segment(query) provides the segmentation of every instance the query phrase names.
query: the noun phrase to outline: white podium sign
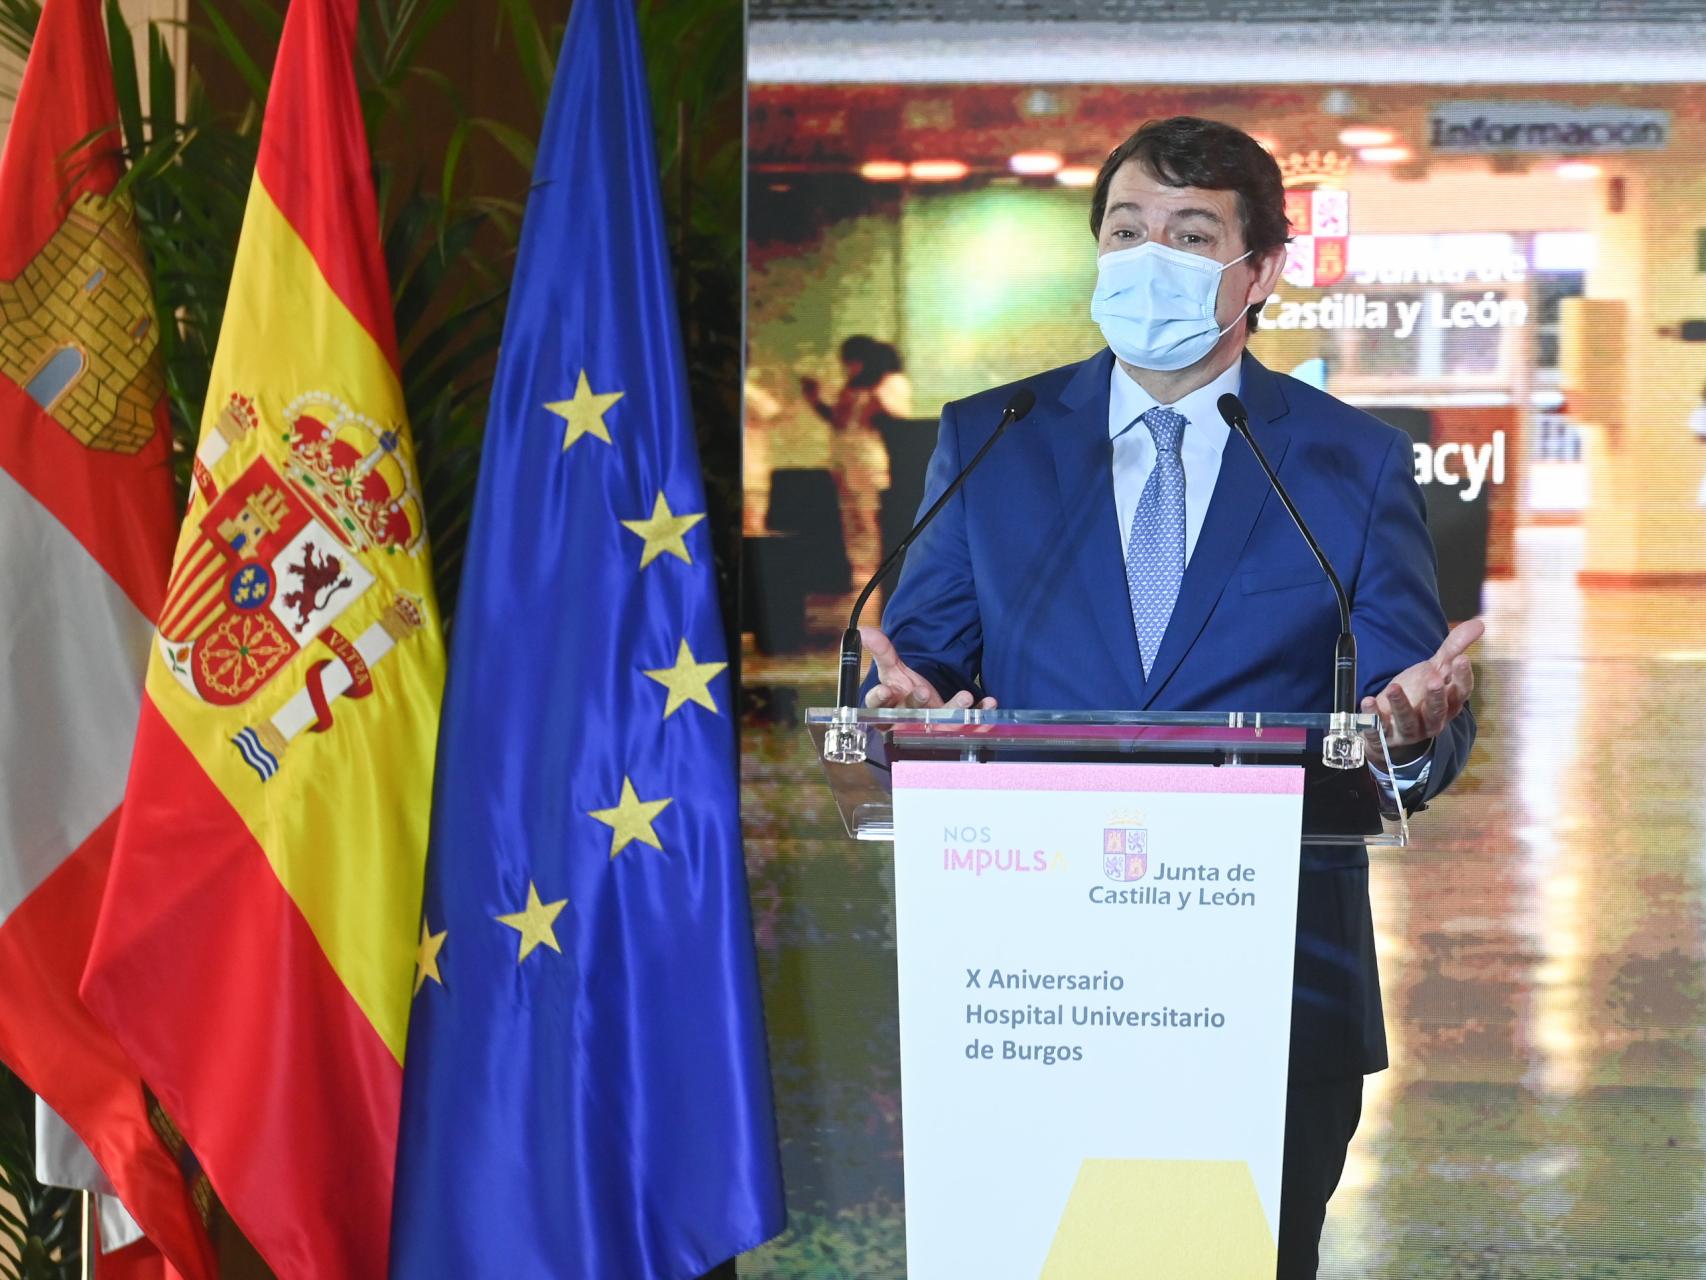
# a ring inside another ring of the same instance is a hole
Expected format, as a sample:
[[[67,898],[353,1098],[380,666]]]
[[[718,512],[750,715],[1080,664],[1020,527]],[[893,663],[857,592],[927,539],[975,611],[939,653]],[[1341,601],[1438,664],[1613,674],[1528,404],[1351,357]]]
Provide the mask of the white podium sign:
[[[899,762],[893,768],[899,994],[908,1280],[1155,1277],[1269,1280],[1274,1273],[1289,1032],[1303,777],[1301,767]]]

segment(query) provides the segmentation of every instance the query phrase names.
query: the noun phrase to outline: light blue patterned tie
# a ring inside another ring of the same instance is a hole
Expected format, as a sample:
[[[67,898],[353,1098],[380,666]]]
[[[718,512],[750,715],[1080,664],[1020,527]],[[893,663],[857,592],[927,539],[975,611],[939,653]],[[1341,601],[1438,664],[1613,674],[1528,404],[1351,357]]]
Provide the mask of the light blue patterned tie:
[[[1131,606],[1145,678],[1149,676],[1176,600],[1185,567],[1186,480],[1180,450],[1187,419],[1173,410],[1157,406],[1140,417],[1155,439],[1157,457],[1138,502],[1126,553],[1126,571]]]

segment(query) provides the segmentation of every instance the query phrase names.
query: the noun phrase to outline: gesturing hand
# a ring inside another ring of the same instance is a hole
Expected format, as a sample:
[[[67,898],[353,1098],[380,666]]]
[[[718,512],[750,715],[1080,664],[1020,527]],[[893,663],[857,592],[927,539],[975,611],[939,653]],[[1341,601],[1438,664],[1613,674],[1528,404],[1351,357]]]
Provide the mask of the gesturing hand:
[[[1462,711],[1474,686],[1474,670],[1466,651],[1484,634],[1484,623],[1477,617],[1455,627],[1432,657],[1400,672],[1378,696],[1364,698],[1360,709],[1365,713],[1379,713],[1388,746],[1394,749],[1428,741],[1438,735]],[[1369,758],[1380,759],[1377,737],[1368,734]]]
[[[932,684],[905,664],[887,636],[876,626],[861,626],[860,633],[862,642],[876,664],[878,681],[866,694],[865,705],[872,708],[971,708],[974,704],[974,696],[969,690],[961,690],[945,702]],[[997,706],[996,698],[986,697],[975,704],[981,709],[991,709]]]

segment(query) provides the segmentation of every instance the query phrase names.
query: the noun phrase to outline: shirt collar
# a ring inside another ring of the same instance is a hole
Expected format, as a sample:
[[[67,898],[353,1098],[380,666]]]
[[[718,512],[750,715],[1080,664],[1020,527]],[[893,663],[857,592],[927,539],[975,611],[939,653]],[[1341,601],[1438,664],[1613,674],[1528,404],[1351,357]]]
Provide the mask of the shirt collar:
[[[1225,393],[1238,394],[1241,389],[1242,359],[1238,359],[1208,384],[1189,393],[1170,406],[1191,424],[1186,436],[1216,452],[1221,452],[1231,431],[1218,412],[1218,398]],[[1158,405],[1158,401],[1124,371],[1116,358],[1111,370],[1109,425],[1110,438],[1118,436],[1139,417]]]

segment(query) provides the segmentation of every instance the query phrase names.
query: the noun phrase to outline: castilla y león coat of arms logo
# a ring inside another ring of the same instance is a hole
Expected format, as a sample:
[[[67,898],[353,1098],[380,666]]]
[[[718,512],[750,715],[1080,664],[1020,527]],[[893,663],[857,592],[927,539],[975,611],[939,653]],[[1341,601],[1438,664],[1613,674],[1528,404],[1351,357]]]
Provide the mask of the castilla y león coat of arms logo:
[[[417,480],[398,435],[325,393],[307,393],[285,406],[281,432],[263,424],[253,400],[234,394],[198,447],[192,474],[203,509],[195,521],[195,540],[181,548],[160,619],[156,643],[181,688],[208,705],[235,708],[248,702],[303,652],[322,645],[305,667],[301,686],[270,719],[245,725],[231,740],[242,757],[265,781],[276,773],[289,742],[302,731],[323,732],[332,725],[332,702],[371,693],[374,666],[425,623],[422,601],[396,593],[373,623],[352,637],[337,625],[355,603],[381,584],[377,557],[418,554],[424,545],[422,504]],[[258,432],[264,449],[222,489],[213,476],[221,459]],[[283,456],[269,456],[272,440],[283,439]]]
[[[1133,881],[1143,878],[1147,871],[1147,828],[1125,825],[1104,826],[1104,878],[1116,881]]]

